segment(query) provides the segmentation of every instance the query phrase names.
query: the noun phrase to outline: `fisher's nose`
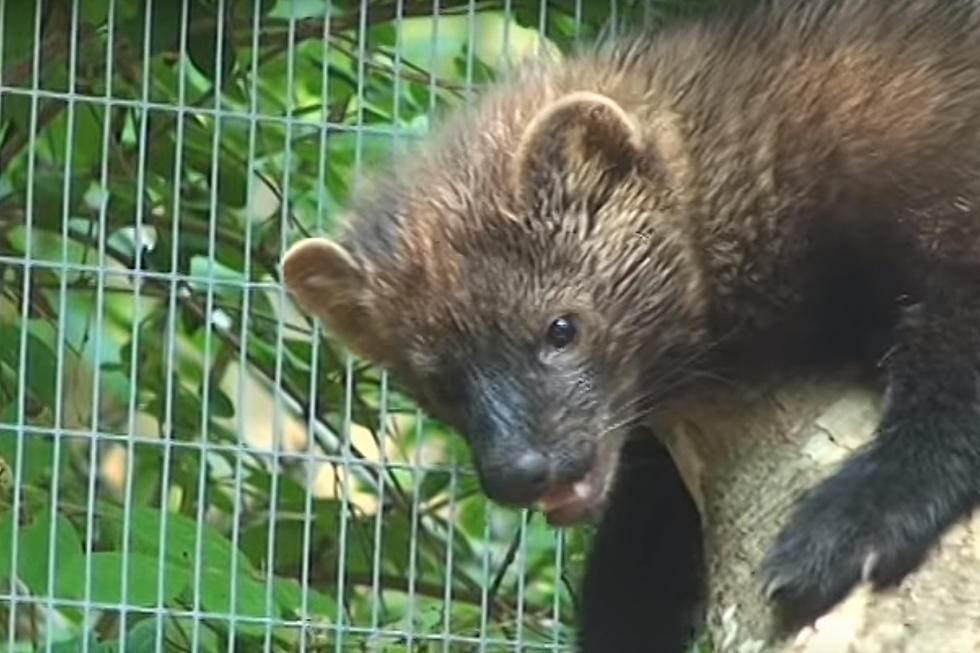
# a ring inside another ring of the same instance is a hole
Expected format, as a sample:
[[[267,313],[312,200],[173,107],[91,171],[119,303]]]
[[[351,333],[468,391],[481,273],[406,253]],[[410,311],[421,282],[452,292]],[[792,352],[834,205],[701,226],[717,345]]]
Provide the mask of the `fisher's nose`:
[[[485,492],[491,499],[504,504],[519,506],[526,506],[537,500],[547,490],[550,474],[550,466],[548,458],[541,453],[532,449],[527,449],[515,457],[500,461],[483,469],[482,479]]]

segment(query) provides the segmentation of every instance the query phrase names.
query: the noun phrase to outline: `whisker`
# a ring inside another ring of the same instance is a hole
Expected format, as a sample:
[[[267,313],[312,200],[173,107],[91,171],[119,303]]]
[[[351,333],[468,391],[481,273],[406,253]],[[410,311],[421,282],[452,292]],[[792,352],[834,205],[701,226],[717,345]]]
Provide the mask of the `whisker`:
[[[711,370],[700,368],[700,363],[719,345],[729,338],[735,332],[734,328],[697,349],[673,360],[655,375],[651,373],[641,375],[641,379],[648,377],[657,378],[652,390],[633,397],[614,408],[609,415],[609,424],[604,427],[596,437],[601,439],[638,423],[661,407],[664,398],[686,383],[700,379],[710,380],[737,389],[743,389],[736,381]]]

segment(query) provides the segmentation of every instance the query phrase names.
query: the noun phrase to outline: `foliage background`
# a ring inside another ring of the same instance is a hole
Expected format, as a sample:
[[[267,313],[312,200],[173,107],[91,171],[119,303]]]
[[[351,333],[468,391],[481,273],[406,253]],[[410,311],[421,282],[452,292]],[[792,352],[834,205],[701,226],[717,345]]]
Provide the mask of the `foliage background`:
[[[11,651],[203,650],[498,650],[568,647],[573,639],[574,597],[588,533],[579,529],[557,534],[537,515],[497,509],[480,497],[460,440],[417,412],[385,375],[350,359],[283,296],[276,266],[283,249],[302,234],[329,233],[359,174],[426,131],[431,121],[507,70],[506,48],[515,60],[545,50],[557,56],[623,23],[653,21],[714,4],[703,0],[592,2],[325,2],[318,0],[0,0],[0,579],[0,633]]]

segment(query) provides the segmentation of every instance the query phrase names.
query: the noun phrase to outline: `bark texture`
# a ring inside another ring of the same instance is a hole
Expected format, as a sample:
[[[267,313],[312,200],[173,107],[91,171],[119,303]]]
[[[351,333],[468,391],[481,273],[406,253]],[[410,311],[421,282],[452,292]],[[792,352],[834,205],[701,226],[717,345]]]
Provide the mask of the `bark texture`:
[[[655,426],[666,439],[705,517],[709,583],[706,626],[716,653],[960,653],[980,651],[980,515],[949,530],[921,568],[896,589],[875,593],[863,585],[814,625],[787,639],[775,640],[770,636],[770,614],[755,573],[772,539],[786,519],[799,493],[831,473],[845,456],[872,437],[881,409],[878,391],[853,380],[831,382],[812,380],[771,388],[748,397],[743,393],[680,410]]]

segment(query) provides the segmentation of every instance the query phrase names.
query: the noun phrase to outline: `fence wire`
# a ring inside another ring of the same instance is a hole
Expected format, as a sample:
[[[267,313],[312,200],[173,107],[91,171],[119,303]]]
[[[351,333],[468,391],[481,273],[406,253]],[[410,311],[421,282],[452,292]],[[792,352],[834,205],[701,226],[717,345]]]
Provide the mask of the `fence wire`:
[[[571,650],[576,587],[587,534],[550,530],[539,515],[496,508],[481,496],[460,441],[406,400],[385,373],[354,360],[293,306],[279,282],[276,261],[301,234],[330,233],[352,188],[371,168],[425,133],[430,123],[526,56],[561,51],[599,35],[610,24],[656,13],[658,3],[461,1],[324,2],[320,0],[0,0],[0,618],[5,651],[445,651]]]

